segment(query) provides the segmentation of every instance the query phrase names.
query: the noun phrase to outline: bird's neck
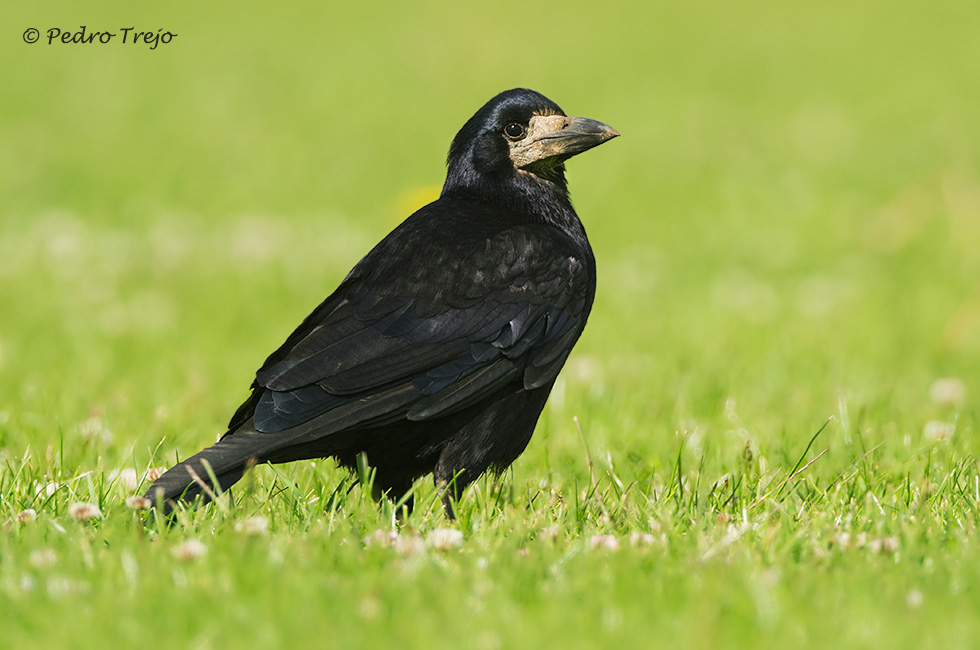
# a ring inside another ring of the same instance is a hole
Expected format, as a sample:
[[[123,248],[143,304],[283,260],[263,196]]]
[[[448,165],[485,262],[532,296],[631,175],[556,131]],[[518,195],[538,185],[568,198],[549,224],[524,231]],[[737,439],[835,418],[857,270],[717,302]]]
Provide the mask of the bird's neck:
[[[529,172],[517,171],[505,178],[489,179],[479,174],[470,177],[449,175],[442,191],[441,197],[474,200],[484,203],[500,205],[515,214],[521,215],[530,222],[546,223],[554,226],[587,245],[584,229],[570,202],[563,173],[550,180]]]

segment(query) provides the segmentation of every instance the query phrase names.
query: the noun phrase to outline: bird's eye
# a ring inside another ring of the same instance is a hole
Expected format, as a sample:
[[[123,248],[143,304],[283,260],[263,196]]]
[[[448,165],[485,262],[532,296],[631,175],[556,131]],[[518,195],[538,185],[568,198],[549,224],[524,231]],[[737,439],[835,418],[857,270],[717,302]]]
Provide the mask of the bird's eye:
[[[504,133],[510,140],[518,140],[524,137],[526,133],[526,129],[522,124],[516,123],[511,123],[504,127]]]

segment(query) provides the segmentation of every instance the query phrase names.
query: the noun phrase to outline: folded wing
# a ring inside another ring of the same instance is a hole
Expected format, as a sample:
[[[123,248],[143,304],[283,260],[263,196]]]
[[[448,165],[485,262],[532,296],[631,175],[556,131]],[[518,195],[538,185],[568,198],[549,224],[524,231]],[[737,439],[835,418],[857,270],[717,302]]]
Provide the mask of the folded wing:
[[[510,383],[520,380],[527,390],[543,386],[555,379],[585,324],[594,278],[589,277],[573,246],[554,229],[543,225],[521,225],[483,238],[464,239],[434,248],[430,266],[453,274],[430,283],[418,282],[426,268],[407,268],[397,255],[398,241],[385,241],[358,265],[337,291],[316,309],[257,373],[252,395],[231,420],[230,432],[252,417],[255,430],[270,435],[312,423],[318,436],[353,427],[377,426],[402,419],[423,420],[439,417],[475,404]]]

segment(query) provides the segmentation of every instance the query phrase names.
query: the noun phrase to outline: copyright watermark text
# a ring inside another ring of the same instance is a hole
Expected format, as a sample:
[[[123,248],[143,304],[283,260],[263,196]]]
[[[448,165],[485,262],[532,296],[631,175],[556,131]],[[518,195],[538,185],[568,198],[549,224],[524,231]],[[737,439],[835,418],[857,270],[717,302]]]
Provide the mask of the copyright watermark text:
[[[76,44],[98,44],[105,45],[114,43],[132,45],[145,45],[151,50],[155,50],[161,45],[167,45],[177,38],[178,34],[161,28],[155,31],[149,30],[142,30],[135,27],[124,27],[114,31],[110,30],[102,31],[89,31],[86,25],[82,25],[76,30],[53,27],[42,33],[36,28],[29,28],[23,32],[23,41],[29,44],[40,42],[50,45],[63,44],[67,45]]]

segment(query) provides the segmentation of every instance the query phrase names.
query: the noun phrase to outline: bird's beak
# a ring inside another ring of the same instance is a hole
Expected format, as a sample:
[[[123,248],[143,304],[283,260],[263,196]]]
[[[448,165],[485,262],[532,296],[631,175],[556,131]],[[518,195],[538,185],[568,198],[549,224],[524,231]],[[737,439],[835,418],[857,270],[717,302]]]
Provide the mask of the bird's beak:
[[[560,162],[620,135],[615,129],[601,122],[588,118],[551,115],[531,117],[527,137],[512,147],[511,157],[518,168],[525,168],[545,159],[555,159]]]
[[[620,135],[616,130],[601,122],[592,119],[580,117],[565,117],[558,120],[556,124],[557,129],[546,130],[537,138],[543,151],[547,151],[550,156],[558,156],[569,157],[587,150]]]

